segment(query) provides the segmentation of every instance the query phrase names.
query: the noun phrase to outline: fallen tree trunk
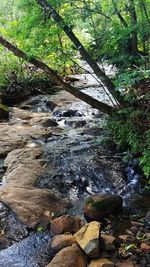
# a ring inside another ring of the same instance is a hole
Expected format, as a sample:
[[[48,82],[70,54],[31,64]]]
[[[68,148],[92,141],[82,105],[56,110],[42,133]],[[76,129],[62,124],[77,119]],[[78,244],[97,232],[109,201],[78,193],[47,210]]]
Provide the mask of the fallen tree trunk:
[[[27,61],[34,65],[48,74],[52,81],[56,82],[57,84],[61,85],[62,88],[76,97],[80,99],[93,107],[109,115],[111,115],[115,109],[115,108],[108,105],[95,99],[88,95],[80,91],[68,84],[64,82],[62,78],[52,69],[47,65],[39,60],[33,57],[28,56],[27,54],[15,46],[13,45],[1,36],[0,37],[0,44],[2,45],[14,54],[14,55]]]
[[[52,17],[64,31],[68,37],[73,43],[76,47],[84,59],[89,65],[93,70],[94,72],[103,84],[114,98],[116,98],[115,92],[115,88],[114,83],[110,80],[112,79],[108,78],[106,74],[100,68],[97,63],[90,55],[86,50],[83,45],[76,36],[73,32],[71,28],[67,25],[63,19],[58,13],[52,6],[52,5],[45,0],[36,0],[37,3],[41,6],[47,17]],[[120,99],[117,99],[118,103],[120,103]]]

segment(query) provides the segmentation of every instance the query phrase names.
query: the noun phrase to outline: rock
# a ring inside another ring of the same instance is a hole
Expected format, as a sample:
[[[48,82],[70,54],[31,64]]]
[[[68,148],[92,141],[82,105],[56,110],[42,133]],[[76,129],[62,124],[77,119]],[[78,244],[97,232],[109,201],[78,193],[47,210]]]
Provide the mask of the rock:
[[[81,116],[80,117],[83,115],[76,110],[71,110],[70,108],[70,110],[63,112],[62,116],[65,117]]]
[[[109,260],[105,258],[100,258],[102,259],[95,259],[91,260],[90,265],[89,263],[89,267],[114,267],[114,263]]]
[[[120,196],[110,195],[93,195],[86,200],[86,203],[84,207],[84,215],[87,220],[95,220],[99,221],[110,216],[110,215],[114,215],[118,214],[121,209],[122,205],[123,202],[121,197]]]
[[[56,110],[53,114],[55,115],[53,116],[62,117],[76,117],[74,116],[79,117],[80,117],[83,115],[76,110],[71,110],[71,109],[66,111]]]
[[[101,234],[101,238],[103,242],[104,246],[104,250],[108,251],[115,250],[117,246],[119,243],[117,245],[117,241],[116,238],[109,234]]]
[[[51,253],[51,250],[54,254],[57,253],[62,249],[66,247],[71,246],[76,242],[75,238],[70,234],[61,234],[63,235],[58,235],[54,236],[54,237],[51,241],[47,248],[47,251]]]
[[[56,255],[53,259],[46,267],[86,267],[87,265],[87,261],[86,257],[83,253],[79,247],[75,246],[70,246],[68,247],[63,249],[56,254]]]
[[[146,244],[147,243],[142,243],[140,247],[143,252],[146,253],[150,253],[150,245]]]
[[[45,218],[49,219],[48,220],[52,219],[54,215],[59,215],[57,216],[64,214],[70,206],[69,202],[64,199],[62,201],[62,197],[60,194],[47,189],[41,189],[33,187],[27,187],[11,186],[7,186],[0,190],[0,201],[2,201],[8,205],[10,206],[10,207],[16,214],[21,221],[31,227],[35,227],[39,222]]]
[[[0,234],[0,250],[7,248],[9,245],[9,240],[6,238],[8,237],[6,237],[2,234]]]
[[[38,177],[41,177],[46,171],[46,169],[44,168],[42,163],[38,158],[42,155],[43,151],[40,147],[34,147],[30,148],[26,147],[25,148],[19,149],[14,150],[9,153],[4,162],[4,167],[8,169],[7,170],[3,178],[3,184],[8,184],[12,186],[33,186],[35,183]]]
[[[8,107],[0,103],[0,120],[5,120],[9,119],[9,111]]]
[[[150,239],[150,232],[146,232],[145,235],[147,239]]]
[[[32,126],[32,125],[36,125],[40,126],[39,125],[43,127],[48,127],[46,128],[50,127],[54,127],[58,126],[58,124],[55,120],[51,119],[48,117],[43,116],[41,117],[36,117],[38,116],[34,117],[34,118],[30,120],[29,124]]]
[[[99,252],[100,242],[100,223],[94,221],[90,223],[83,226],[74,236],[76,240],[76,241],[86,254],[92,258],[94,258],[99,257],[100,251]]]
[[[56,107],[57,105],[53,102],[49,100],[46,101],[46,106],[51,110],[53,111]]]
[[[7,155],[9,152],[15,149],[19,148],[19,149],[24,147],[27,142],[33,143],[33,140],[36,140],[40,138],[50,137],[52,135],[52,131],[50,128],[46,129],[42,128],[20,125],[21,124],[9,125],[5,123],[1,123],[0,130],[0,155],[3,156]]]
[[[76,217],[68,215],[64,215],[51,221],[51,231],[55,234],[61,234],[67,232],[74,233],[78,231],[83,225],[83,224],[80,218],[78,217]]]
[[[58,126],[58,124],[55,120],[51,119],[47,119],[46,121],[42,123],[42,126],[45,127],[54,127]]]
[[[135,234],[137,233],[138,229],[138,227],[136,226],[132,226],[130,230]]]

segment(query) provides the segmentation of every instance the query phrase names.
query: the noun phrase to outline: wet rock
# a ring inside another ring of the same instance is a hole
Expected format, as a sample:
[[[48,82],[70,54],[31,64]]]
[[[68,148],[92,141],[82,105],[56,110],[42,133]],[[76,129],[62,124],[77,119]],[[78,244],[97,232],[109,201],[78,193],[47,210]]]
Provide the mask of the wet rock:
[[[68,215],[64,215],[51,221],[51,231],[55,234],[61,234],[67,232],[74,233],[78,231],[83,225],[83,224],[80,218],[78,217],[76,217]]]
[[[54,237],[51,241],[47,248],[47,251],[51,253],[52,251],[55,254],[59,252],[62,249],[66,247],[71,246],[76,242],[75,238],[72,235],[68,234],[61,234],[63,235],[58,235],[54,236]]]
[[[49,240],[51,237],[50,233],[36,233],[32,235],[31,235],[18,243],[18,242],[14,244],[8,248],[0,252],[0,266],[3,267],[9,267],[7,266],[14,267],[35,267],[44,266],[50,261],[47,258],[46,248]]]
[[[57,253],[55,257],[53,259],[46,267],[78,267],[78,266],[82,267],[86,267],[87,265],[87,261],[86,257],[83,253],[80,248],[74,245],[63,249]]]
[[[101,238],[104,245],[104,250],[108,251],[115,250],[117,246],[118,244],[119,246],[119,242],[117,242],[116,238],[109,234],[101,234]]]
[[[2,123],[0,129],[0,155],[3,156],[7,155],[9,152],[15,149],[19,148],[19,149],[24,147],[27,142],[33,142],[33,140],[37,140],[40,138],[45,138],[51,136],[52,131],[51,130],[50,128],[48,129],[34,127],[21,125],[17,124],[13,125],[10,125]]]
[[[94,258],[99,257],[100,251],[99,252],[100,242],[100,223],[94,221],[90,223],[83,226],[74,236],[76,240],[76,241],[86,254],[92,258]]]
[[[58,126],[58,124],[55,120],[49,119],[46,120],[46,121],[42,123],[42,126],[45,127],[54,127]]]
[[[91,260],[90,265],[89,263],[89,267],[114,267],[114,263],[109,260],[105,258],[100,258],[102,259],[95,259]]]
[[[146,253],[150,253],[150,245],[146,244],[147,243],[142,243],[140,247],[143,252]]]
[[[46,169],[44,168],[42,163],[38,158],[42,155],[43,151],[40,147],[34,147],[30,148],[26,147],[25,148],[19,149],[14,150],[9,153],[4,162],[4,167],[8,169],[7,170],[3,178],[3,184],[14,186],[33,186],[39,176],[42,176],[46,171]]]
[[[36,117],[30,120],[29,124],[32,126],[32,125],[36,125],[48,128],[49,127],[54,127],[58,126],[58,124],[55,120],[51,119],[47,116],[48,117],[43,116],[41,117]]]
[[[58,110],[54,112],[54,116],[63,117],[73,117],[78,116],[76,117],[81,117],[82,115],[79,111],[70,109],[71,110],[63,111],[65,112]]]
[[[5,120],[9,119],[9,111],[8,107],[0,103],[0,120]]]
[[[49,100],[46,101],[46,106],[51,110],[53,111],[57,106],[55,103]]]
[[[122,199],[120,196],[112,195],[93,195],[86,200],[86,203],[84,207],[84,215],[87,220],[97,220],[99,221],[110,216],[111,215],[115,215],[119,213],[122,207],[122,203],[123,203]]]
[[[35,227],[43,218],[48,218],[49,220],[53,218],[53,214],[58,216],[63,214],[67,211],[70,206],[70,203],[64,199],[62,201],[62,196],[56,192],[46,189],[40,189],[32,187],[7,186],[0,190],[0,200],[2,201],[11,207],[11,208],[16,214],[21,221],[31,227]]]
[[[0,234],[0,250],[7,248],[9,245],[9,241],[6,236],[5,236],[2,234]]]

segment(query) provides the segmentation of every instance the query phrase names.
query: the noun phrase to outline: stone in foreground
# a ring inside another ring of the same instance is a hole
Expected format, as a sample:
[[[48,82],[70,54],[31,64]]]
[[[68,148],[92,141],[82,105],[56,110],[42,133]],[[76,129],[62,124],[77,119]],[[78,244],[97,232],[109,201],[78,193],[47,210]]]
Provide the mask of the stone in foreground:
[[[91,260],[90,265],[89,263],[89,267],[114,267],[114,263],[105,258],[100,258],[102,259],[97,259]]]
[[[104,248],[106,251],[110,251],[115,250],[117,245],[118,245],[115,237],[109,234],[101,234],[101,238],[103,242],[104,246]]]
[[[76,241],[86,254],[92,258],[94,258],[99,257],[100,251],[99,252],[100,240],[100,223],[94,221],[90,223],[83,226],[74,236],[76,240]]]
[[[86,267],[87,265],[87,261],[86,257],[81,250],[77,245],[73,245],[63,249],[57,253],[55,257],[53,259],[46,267]]]
[[[76,242],[74,237],[70,234],[64,234],[60,235],[53,236],[55,237],[53,238],[48,246],[47,251],[50,252],[52,251],[53,253],[57,253],[64,248],[70,246]]]

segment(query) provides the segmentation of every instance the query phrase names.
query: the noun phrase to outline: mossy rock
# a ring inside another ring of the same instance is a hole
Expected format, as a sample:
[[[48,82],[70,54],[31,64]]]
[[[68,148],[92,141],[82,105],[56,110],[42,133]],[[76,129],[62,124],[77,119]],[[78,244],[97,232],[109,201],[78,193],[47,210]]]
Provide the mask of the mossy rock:
[[[111,215],[117,215],[120,211],[122,207],[122,203],[123,203],[122,199],[120,196],[112,195],[93,195],[87,199],[84,208],[84,214],[85,218],[89,221],[94,220],[100,221],[104,219],[104,218],[108,218]]]
[[[5,105],[0,103],[0,120],[8,120],[9,118],[9,108]]]

